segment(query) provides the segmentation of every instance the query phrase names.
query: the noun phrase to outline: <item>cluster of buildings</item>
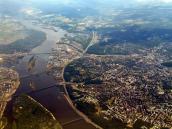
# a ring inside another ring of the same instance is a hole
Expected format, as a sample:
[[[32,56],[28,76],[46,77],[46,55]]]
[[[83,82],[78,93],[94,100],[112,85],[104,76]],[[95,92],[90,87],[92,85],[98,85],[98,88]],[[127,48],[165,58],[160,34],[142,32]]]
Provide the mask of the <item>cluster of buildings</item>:
[[[81,95],[76,94],[78,100],[82,100],[94,103],[99,106],[99,113],[103,114],[104,118],[108,120],[115,118],[119,119],[123,122],[128,124],[129,126],[133,126],[136,121],[139,120],[149,123],[158,127],[163,127],[172,128],[172,89],[168,88],[167,89],[165,85],[171,81],[172,71],[160,65],[163,60],[163,56],[158,53],[161,48],[161,46],[151,50],[143,50],[141,55],[137,54],[126,56],[127,55],[122,56],[116,55],[109,56],[103,55],[98,56],[96,55],[84,55],[79,51],[80,47],[77,46],[77,43],[74,43],[66,38],[61,41],[57,43],[57,47],[53,50],[53,54],[49,58],[49,62],[48,67],[59,82],[63,82],[64,67],[65,67],[74,60],[83,57],[80,61],[82,64],[82,68],[76,64],[74,64],[79,73],[83,73],[82,76],[77,76],[80,78],[73,78],[70,83],[74,87],[81,92],[85,93]],[[84,71],[89,71],[90,78],[94,80],[100,80],[103,82],[100,84],[86,84],[85,82],[76,84],[77,80],[78,79],[82,80],[85,76]],[[89,27],[92,24],[96,24],[99,20],[97,22],[89,21],[89,19],[94,20],[88,17],[80,24],[82,28],[79,29],[83,30],[89,23]],[[102,24],[98,23],[97,25],[106,26],[101,22]],[[76,82],[71,82],[74,80]]]
[[[164,83],[169,81],[172,75],[172,71],[170,71],[165,68],[153,64],[147,60],[147,57],[137,57],[127,56],[123,57],[118,56],[118,57],[113,56],[109,57],[102,57],[97,56],[93,57],[86,57],[81,60],[83,69],[80,68],[80,71],[90,71],[90,77],[94,77],[91,79],[98,79],[104,82],[101,84],[85,84],[81,87],[78,88],[80,91],[85,92],[83,98],[91,98],[93,102],[98,101],[99,105],[102,105],[102,114],[104,114],[104,118],[108,119],[117,118],[121,120],[131,126],[138,120],[142,120],[143,122],[147,122],[160,127],[172,127],[172,91],[165,88]],[[76,63],[76,67],[80,67]],[[87,101],[90,102],[90,99]]]
[[[63,72],[65,66],[73,60],[78,58],[80,57],[82,53],[78,52],[74,46],[70,45],[67,44],[69,43],[64,44],[66,43],[57,42],[57,47],[52,50],[53,51],[51,56],[49,56],[49,61],[47,66],[49,70],[53,72],[52,73],[57,80],[59,80],[59,82],[63,81],[63,74],[64,70]]]
[[[119,119],[130,126],[134,125],[137,120],[141,120],[160,127],[172,127],[172,102],[172,90],[166,89],[165,83],[170,81],[170,77],[172,76],[172,71],[160,65],[161,56],[156,54],[160,48],[158,47],[153,50],[144,50],[146,54],[139,55],[139,54],[115,56],[115,55],[110,56],[84,55],[79,51],[80,49],[74,42],[74,44],[66,38],[61,41],[57,43],[57,47],[53,50],[53,54],[49,58],[49,62],[48,66],[52,71],[52,73],[56,78],[59,82],[63,82],[64,68],[65,67],[74,60],[81,58],[79,61],[82,63],[82,67],[75,65],[76,69],[83,75],[76,79],[74,76],[70,83],[70,84],[74,83],[72,81],[75,80],[74,84],[79,91],[85,93],[80,96],[76,93],[78,100],[82,100],[94,103],[101,106],[99,108],[99,113],[103,114],[105,119],[110,119],[115,118]],[[89,70],[89,76],[94,80],[99,80],[103,82],[100,84],[92,84],[80,83],[78,88],[76,84],[78,78],[80,80],[85,77],[84,73],[88,74],[87,73]]]
[[[11,97],[15,92],[19,85],[19,77],[18,73],[13,70],[5,68],[2,68],[1,66],[0,71],[0,118],[2,117],[4,109],[5,109],[7,103],[11,98]]]

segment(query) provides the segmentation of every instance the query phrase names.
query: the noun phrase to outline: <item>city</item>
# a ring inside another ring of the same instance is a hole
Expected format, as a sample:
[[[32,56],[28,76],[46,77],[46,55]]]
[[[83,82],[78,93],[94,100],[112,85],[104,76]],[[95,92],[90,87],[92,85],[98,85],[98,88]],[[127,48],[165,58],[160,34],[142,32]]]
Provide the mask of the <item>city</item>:
[[[18,0],[0,0],[0,129],[103,129],[172,129],[172,26],[172,7],[172,0],[133,0],[129,1],[121,0],[109,0],[105,1],[91,0],[66,0],[62,1],[58,0],[37,1],[31,0],[22,1]]]

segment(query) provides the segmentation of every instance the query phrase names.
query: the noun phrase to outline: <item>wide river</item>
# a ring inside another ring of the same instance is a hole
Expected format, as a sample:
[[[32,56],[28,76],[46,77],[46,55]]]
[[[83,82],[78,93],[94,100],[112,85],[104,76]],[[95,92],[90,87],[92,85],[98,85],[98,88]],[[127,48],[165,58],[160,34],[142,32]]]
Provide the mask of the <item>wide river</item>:
[[[74,111],[64,96],[63,87],[59,85],[57,81],[55,80],[53,76],[47,74],[46,69],[47,64],[49,55],[45,54],[35,55],[36,60],[35,67],[30,71],[28,71],[28,62],[33,55],[31,54],[40,53],[49,53],[53,50],[52,49],[56,47],[56,42],[62,38],[67,32],[58,28],[55,28],[59,31],[55,31],[47,28],[42,27],[38,25],[34,25],[30,22],[23,21],[23,24],[30,29],[41,31],[45,33],[46,33],[47,39],[39,46],[33,49],[30,53],[30,55],[28,55],[18,61],[14,66],[20,75],[20,82],[21,82],[20,86],[12,99],[8,104],[5,113],[5,117],[6,115],[9,119],[12,115],[12,105],[14,101],[15,97],[23,93],[25,93],[29,95],[44,106],[46,108],[53,113],[56,119],[60,122],[63,127],[63,129],[96,129],[95,127],[88,123]]]

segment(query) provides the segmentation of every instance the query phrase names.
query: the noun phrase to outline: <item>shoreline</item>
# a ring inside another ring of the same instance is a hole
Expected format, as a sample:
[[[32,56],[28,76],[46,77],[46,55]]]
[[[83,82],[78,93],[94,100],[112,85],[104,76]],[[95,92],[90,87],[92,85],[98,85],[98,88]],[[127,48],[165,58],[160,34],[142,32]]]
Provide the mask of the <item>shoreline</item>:
[[[65,98],[73,110],[80,116],[88,123],[92,125],[97,129],[104,129],[95,123],[86,115],[75,107],[70,97],[68,96],[70,95],[64,95]],[[68,94],[68,92],[65,85],[64,88],[67,92],[67,93],[64,94]]]
[[[32,50],[28,53],[21,54],[25,57],[31,53],[32,54],[33,52],[33,54],[37,52],[38,53],[43,53],[48,51],[48,52],[50,51],[51,53],[51,50],[54,45],[56,46],[57,40],[56,38],[58,37],[59,40],[59,37],[57,33],[58,32],[54,32],[53,36],[48,36],[49,38],[45,41],[39,46],[38,46]],[[102,128],[95,124],[90,120],[88,119],[86,115],[82,113],[75,107],[74,106],[71,99],[65,95],[63,93],[63,97],[66,102],[66,105],[68,102],[68,104],[73,111],[72,112],[77,114],[79,118],[80,117],[85,121],[81,121],[81,123],[84,122],[86,126],[84,126],[89,128],[89,127],[93,126],[93,127],[98,129],[102,129]],[[41,100],[38,98],[35,100],[42,105],[48,110],[50,110],[46,107],[48,107],[48,104],[42,103],[41,104]],[[48,30],[50,29],[45,29],[42,27],[37,26],[36,29],[37,30],[41,29],[42,30],[44,29],[43,33],[44,32]],[[58,114],[55,114],[60,112],[51,112],[53,115],[58,116]],[[77,129],[81,127],[78,126],[82,126],[82,125],[78,123],[78,125],[76,122],[77,127],[76,127]],[[45,34],[47,35],[51,35],[51,32],[50,34],[48,33],[49,31]],[[56,117],[56,121],[57,119],[58,121],[62,118],[59,119]],[[54,39],[53,38],[54,36],[58,36]],[[50,47],[46,47],[47,45],[52,46]],[[53,30],[49,30],[52,32],[53,34]],[[65,117],[66,116],[62,117],[63,120]],[[52,38],[54,40],[49,40]],[[53,45],[49,45],[49,43],[51,44]],[[33,98],[34,100],[36,99],[34,98]],[[73,126],[70,127],[73,128]],[[64,32],[66,31],[61,31]],[[9,109],[4,109],[7,110]],[[62,122],[61,124],[63,125]],[[61,33],[60,35],[62,35]],[[65,90],[65,87],[64,88]],[[88,126],[87,125],[88,123]]]
[[[63,83],[62,81],[63,85],[64,91],[66,95],[64,95],[65,99],[66,99],[73,110],[80,116],[88,123],[92,125],[96,128],[99,129],[103,129],[103,128],[99,126],[99,125],[95,123],[85,114],[79,110],[74,106],[74,103],[73,103],[71,98],[70,97],[66,87],[66,82],[64,78],[64,71],[66,67],[69,64],[75,60],[78,59],[78,58],[74,58],[71,60],[66,64],[65,65],[62,70],[61,76],[63,81]],[[97,38],[95,32],[93,32],[92,40],[91,41],[88,45],[86,49],[81,52],[82,53],[81,57],[78,57],[80,58],[84,56],[89,48],[90,47],[96,43],[95,39]],[[69,45],[71,44],[67,44],[65,45]],[[66,43],[61,43],[64,44]]]
[[[0,67],[0,71],[1,75],[0,76],[2,76],[0,83],[1,93],[2,91],[0,98],[1,101],[0,106],[0,120],[1,120],[4,114],[4,112],[6,109],[8,102],[12,100],[13,96],[19,87],[20,85],[20,78],[18,72],[12,69],[11,69],[4,67]],[[10,87],[5,87],[8,85]]]

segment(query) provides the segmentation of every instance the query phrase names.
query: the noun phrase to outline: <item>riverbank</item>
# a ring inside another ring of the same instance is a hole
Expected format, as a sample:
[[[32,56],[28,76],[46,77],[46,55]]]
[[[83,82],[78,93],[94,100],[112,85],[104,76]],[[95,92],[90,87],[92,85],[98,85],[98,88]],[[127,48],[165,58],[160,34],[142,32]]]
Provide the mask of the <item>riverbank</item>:
[[[15,101],[14,101],[12,113],[13,117],[14,117],[12,122],[8,123],[6,128],[5,129],[13,128],[22,129],[24,128],[35,129],[35,128],[40,129],[44,128],[49,129],[62,129],[62,128],[55,118],[52,113],[45,108],[39,103],[29,96],[24,94],[15,98]]]
[[[64,70],[69,63],[76,59],[80,58],[85,55],[86,51],[84,50],[77,49],[70,44],[65,42],[65,40],[63,44],[63,41],[58,41],[57,44],[56,49],[54,49],[54,53],[50,56],[49,66],[52,76],[53,74],[55,78],[59,80],[59,83],[63,86],[65,95],[64,95],[66,99],[71,107],[78,115],[79,116],[83,118],[88,124],[92,125],[92,128],[98,129],[102,129],[101,127],[96,124],[83,113],[78,110],[74,105],[70,97],[66,88],[66,85],[64,77]],[[92,39],[88,45],[88,47],[86,49],[94,44],[98,40],[94,40],[98,37],[93,34]],[[90,129],[90,127],[88,128]]]
[[[75,111],[71,106],[70,104],[64,95],[64,90],[63,88],[55,78],[51,74],[47,73],[47,65],[49,58],[49,54],[48,55],[44,54],[38,54],[40,53],[51,53],[52,49],[56,48],[56,44],[60,38],[62,38],[65,33],[66,32],[62,30],[56,31],[56,32],[50,29],[42,27],[38,25],[36,27],[30,23],[31,24],[24,24],[33,29],[35,28],[36,30],[43,31],[47,36],[46,40],[39,46],[33,49],[30,53],[26,55],[21,59],[19,59],[17,63],[12,64],[15,69],[19,72],[20,76],[21,83],[19,88],[14,96],[17,96],[21,94],[25,93],[30,96],[44,107],[53,114],[57,121],[59,121],[61,125],[62,125],[64,129],[95,129],[95,127],[93,126],[84,119],[79,115]],[[14,103],[14,97],[12,101],[9,103],[7,109],[6,107],[5,116],[7,116],[10,120],[12,116],[11,117],[12,111],[12,106]],[[27,65],[32,56],[35,56],[35,64],[34,68],[30,71],[28,71]],[[29,85],[32,84],[32,86]]]
[[[19,78],[19,76],[17,72],[11,69],[6,68],[2,67],[0,67],[0,128],[2,129],[6,126],[7,122],[5,118],[3,116],[4,111],[8,102],[11,100],[12,96],[16,91],[18,88],[20,83]]]

